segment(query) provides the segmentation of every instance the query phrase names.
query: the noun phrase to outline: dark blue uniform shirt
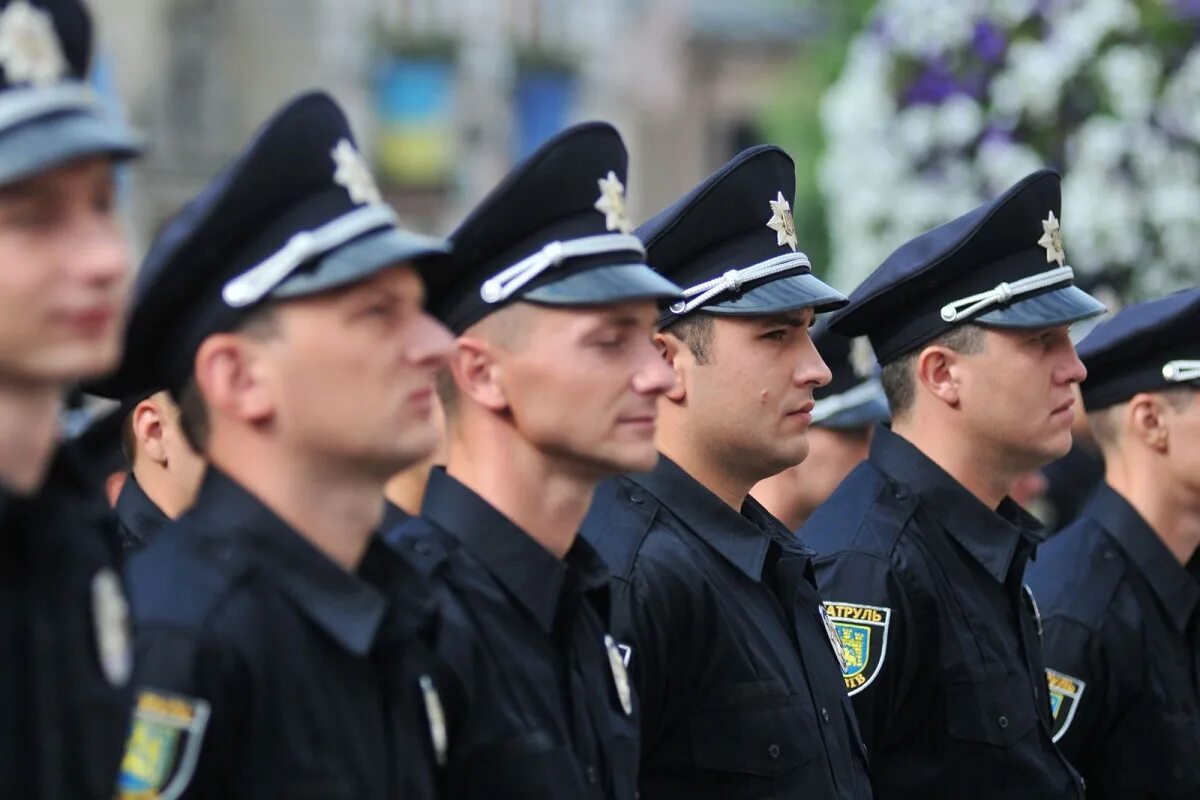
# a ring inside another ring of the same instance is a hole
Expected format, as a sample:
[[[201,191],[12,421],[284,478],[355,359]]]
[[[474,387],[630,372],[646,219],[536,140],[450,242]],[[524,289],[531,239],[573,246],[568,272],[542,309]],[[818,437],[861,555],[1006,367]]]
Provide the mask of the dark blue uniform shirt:
[[[614,630],[629,651],[630,669],[643,702],[643,740],[642,795],[647,798],[869,798],[865,756],[820,606],[808,550],[754,500],[748,497],[740,515],[664,456],[650,474],[619,478],[602,484],[583,528],[615,573]]]
[[[635,797],[637,769],[637,711],[631,695],[627,712],[618,685],[625,673],[611,662],[607,645],[610,574],[588,543],[578,538],[562,561],[553,555],[470,489],[437,467],[431,475],[420,516],[388,534],[388,539],[470,617],[483,656],[479,660],[455,646],[443,649],[468,691],[466,718],[451,754],[446,797],[536,800]]]
[[[848,655],[846,679],[872,760],[872,780],[877,798],[1045,800],[1082,797],[1079,779],[1051,740],[1050,717],[1035,611],[1021,584],[1024,568],[1042,537],[1040,525],[1007,497],[994,512],[906,440],[884,427],[876,429],[868,460],[858,466],[801,529],[801,537],[820,554],[816,560],[818,582]]]
[[[326,557],[243,488],[210,467],[194,507],[130,561],[128,573],[137,644],[137,700],[133,728],[121,771],[120,797],[137,797],[149,787],[185,785],[184,798],[254,798],[352,800],[434,797],[439,734],[445,734],[455,689],[424,640],[432,639],[437,618],[420,576],[379,539],[372,539],[357,570],[351,574]]]
[[[32,498],[19,498],[0,487],[0,722],[0,797],[75,800],[111,797],[127,724],[130,697],[128,668],[132,647],[119,579],[119,545],[98,486],[92,484],[75,454],[65,449],[58,456],[42,489]]]
[[[118,521],[119,534],[122,548],[126,550],[140,549],[150,542],[170,521],[169,517],[149,498],[131,473],[125,481],[114,508]]]
[[[1045,657],[1059,746],[1087,778],[1089,797],[1134,800],[1200,797],[1200,585],[1176,559],[1139,514],[1122,496],[1103,483],[1078,520],[1045,545],[1028,579],[1043,613]]]

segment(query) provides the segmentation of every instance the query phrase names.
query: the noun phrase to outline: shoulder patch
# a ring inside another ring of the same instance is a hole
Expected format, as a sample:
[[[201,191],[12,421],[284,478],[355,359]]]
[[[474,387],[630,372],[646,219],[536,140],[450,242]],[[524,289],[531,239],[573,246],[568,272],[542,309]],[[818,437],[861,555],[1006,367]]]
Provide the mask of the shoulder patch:
[[[1052,717],[1052,740],[1058,742],[1070,726],[1087,683],[1079,678],[1047,668],[1046,673]]]
[[[118,779],[117,800],[173,800],[183,793],[194,774],[210,712],[210,705],[202,699],[144,689],[138,695],[129,736]]]
[[[843,651],[845,667],[843,673],[847,693],[852,696],[867,687],[878,675],[886,656],[891,612],[891,608],[832,601],[825,601],[825,606]]]

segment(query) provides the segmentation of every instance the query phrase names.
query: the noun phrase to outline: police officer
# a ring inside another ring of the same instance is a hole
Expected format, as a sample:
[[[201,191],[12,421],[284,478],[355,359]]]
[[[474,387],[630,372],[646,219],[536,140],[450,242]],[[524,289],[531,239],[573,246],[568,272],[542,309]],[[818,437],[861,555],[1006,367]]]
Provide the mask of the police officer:
[[[872,782],[878,798],[1062,798],[1082,795],[1079,779],[1053,744],[1034,608],[1021,587],[1025,566],[1044,534],[1036,521],[1005,495],[1021,476],[1066,453],[1071,443],[1073,385],[1086,376],[1068,335],[1069,323],[1102,313],[1103,305],[1073,285],[1059,233],[1060,179],[1053,171],[1039,171],[1022,180],[998,198],[903,245],[852,293],[850,306],[831,317],[831,329],[849,336],[868,335],[883,368],[882,381],[893,416],[892,428],[877,428],[867,461],[857,467],[802,528],[801,536],[818,551],[817,576],[848,658],[845,676],[872,759]]]
[[[679,298],[679,289],[645,265],[642,243],[630,234],[624,195],[627,155],[616,129],[604,123],[586,123],[561,132],[513,170],[450,236],[456,252],[456,270],[432,284],[432,309],[459,336],[441,390],[448,426],[448,462],[431,475],[419,518],[394,533],[395,545],[460,601],[473,621],[487,661],[456,660],[455,666],[471,690],[471,707],[450,766],[446,796],[458,798],[634,798],[637,790],[638,709],[617,644],[608,631],[610,574],[592,547],[576,534],[598,482],[607,475],[654,466],[655,401],[669,385],[669,373],[651,344],[659,301]]]
[[[643,701],[643,795],[656,798],[778,797],[869,798],[864,755],[840,675],[838,656],[816,589],[808,551],[747,493],[756,482],[804,459],[813,392],[831,379],[807,332],[815,312],[843,305],[846,299],[812,275],[807,257],[798,250],[790,207],[794,192],[794,163],[780,148],[764,146],[746,150],[637,231],[655,268],[685,287],[685,296],[662,315],[656,340],[674,374],[674,384],[660,403],[659,462],[652,472],[614,480],[600,491],[583,529],[612,566],[619,584],[614,599],[614,623]]]
[[[1129,800],[1200,797],[1200,586],[1185,568],[1200,543],[1200,291],[1193,289],[1126,308],[1081,341],[1078,352],[1089,372],[1081,390],[1091,425],[1106,462],[1106,478],[1077,520],[1043,547],[1028,579],[1043,613],[1045,659],[1056,742],[1086,778],[1090,797]]]
[[[92,49],[92,19],[78,0],[0,0],[0,643],[0,797],[110,798],[127,714],[130,656],[125,600],[117,574],[115,541],[103,528],[105,510],[100,491],[74,448],[55,454],[61,399],[67,384],[110,370],[118,357],[130,258],[116,210],[115,161],[135,155],[140,148],[132,133],[106,113],[85,79]]]
[[[377,537],[383,485],[396,470],[427,456],[435,441],[428,399],[451,338],[422,308],[422,271],[437,269],[447,245],[403,231],[381,198],[340,109],[328,96],[313,92],[286,104],[233,163],[163,229],[139,274],[126,356],[130,392],[165,386],[178,401],[187,438],[210,463],[193,508],[130,560],[129,585],[137,639],[136,703],[118,787],[119,798],[162,796],[193,798],[433,797],[436,763],[448,749],[447,686],[425,641],[436,622],[418,576]]]
[[[205,463],[188,442],[180,421],[180,410],[167,391],[161,389],[144,396],[136,395],[124,399],[116,413],[120,416],[119,447],[129,470],[114,503],[121,546],[126,550],[142,548],[171,520],[177,518],[192,505],[204,474]],[[107,380],[88,387],[88,391],[103,396],[120,396],[123,375],[119,373]]]
[[[804,461],[756,484],[751,494],[769,512],[793,531],[798,530],[811,513],[828,498],[851,470],[867,457],[871,434],[875,426],[891,419],[887,403],[878,378],[875,358],[866,337],[847,338],[829,330],[823,319],[813,328],[812,339],[832,375],[831,383],[816,388],[813,393],[815,404],[808,436],[809,454]]]

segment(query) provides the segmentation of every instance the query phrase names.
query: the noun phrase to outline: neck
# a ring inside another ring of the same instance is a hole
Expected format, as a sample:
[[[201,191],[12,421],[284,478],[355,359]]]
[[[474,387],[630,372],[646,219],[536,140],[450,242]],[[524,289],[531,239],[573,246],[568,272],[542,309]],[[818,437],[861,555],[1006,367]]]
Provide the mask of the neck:
[[[995,510],[1009,493],[1019,476],[999,466],[985,453],[972,451],[968,438],[949,434],[944,428],[929,421],[922,421],[914,414],[911,418],[893,423],[893,432],[908,441],[959,483],[988,508]]]
[[[1106,454],[1106,481],[1110,487],[1128,501],[1153,530],[1179,563],[1186,564],[1200,547],[1200,499],[1165,480],[1152,464],[1131,465],[1119,456]]]
[[[212,463],[262,502],[294,530],[333,561],[348,571],[355,571],[380,522],[383,508],[382,491],[386,478],[367,475],[361,468],[338,468],[327,458],[316,458],[265,440],[254,430],[229,431],[228,436],[219,438],[214,429],[209,454]]]
[[[173,520],[181,516],[186,507],[172,493],[172,479],[166,468],[162,465],[143,458],[136,458],[132,466],[131,472],[138,485],[146,496],[164,515]]]
[[[547,550],[560,559],[571,549],[589,507],[598,478],[564,466],[561,462],[547,457],[509,427],[502,424],[481,424],[472,431],[457,429],[451,434],[446,471],[481,497]]]
[[[695,480],[736,511],[740,512],[751,489],[761,476],[749,478],[732,474],[726,466],[729,462],[705,450],[695,439],[682,435],[674,428],[663,428],[661,421],[658,445],[660,452],[672,460]]]
[[[22,494],[33,492],[42,482],[58,441],[60,398],[61,386],[40,384],[35,386],[0,385],[0,484]]]

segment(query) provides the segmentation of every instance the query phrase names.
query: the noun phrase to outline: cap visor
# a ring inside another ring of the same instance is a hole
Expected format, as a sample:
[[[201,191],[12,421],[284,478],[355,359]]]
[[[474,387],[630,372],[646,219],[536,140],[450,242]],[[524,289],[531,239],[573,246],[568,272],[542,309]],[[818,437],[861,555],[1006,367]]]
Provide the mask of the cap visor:
[[[1104,304],[1077,287],[1072,285],[1016,302],[1007,307],[988,312],[970,321],[983,325],[1006,328],[1037,328],[1064,325],[1101,315],[1107,310]]]
[[[315,267],[292,275],[271,292],[272,298],[290,298],[320,293],[358,282],[392,266],[448,254],[451,246],[444,240],[425,236],[394,228],[387,228],[359,238],[338,248],[320,260]]]
[[[110,118],[88,113],[75,112],[52,116],[28,122],[0,136],[0,184],[11,183],[74,160],[91,156],[106,156],[119,160],[138,156],[144,150],[140,138],[124,125]]]
[[[849,302],[846,297],[809,272],[773,280],[718,303],[704,305],[696,310],[719,315],[763,315],[812,308],[819,313],[844,307]]]
[[[888,422],[891,418],[890,409],[881,389],[877,393],[859,403],[841,409],[823,418],[816,417],[821,407],[819,403],[814,409],[813,426],[836,430],[860,429]]]
[[[576,306],[603,305],[636,300],[650,300],[673,301],[683,298],[681,289],[672,282],[644,264],[622,264],[588,269],[574,273],[520,295],[521,300],[542,304]]]

